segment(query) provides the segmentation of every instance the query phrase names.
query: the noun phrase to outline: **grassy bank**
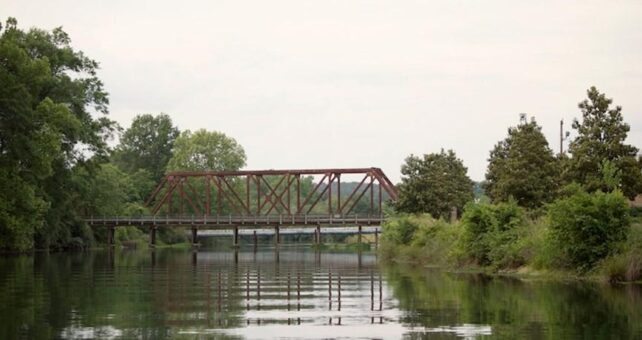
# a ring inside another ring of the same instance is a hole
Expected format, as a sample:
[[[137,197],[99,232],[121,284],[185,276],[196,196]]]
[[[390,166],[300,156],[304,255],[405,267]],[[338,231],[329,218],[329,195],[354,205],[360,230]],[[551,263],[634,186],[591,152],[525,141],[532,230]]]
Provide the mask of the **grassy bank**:
[[[530,277],[586,279],[600,280],[612,282],[639,282],[642,277],[642,218],[636,216],[627,227],[627,237],[622,241],[611,243],[602,258],[583,262],[574,262],[568,252],[584,250],[568,249],[559,246],[554,237],[555,231],[549,216],[531,217],[512,204],[504,204],[499,206],[485,205],[469,206],[462,220],[452,223],[435,219],[427,215],[401,215],[390,218],[383,228],[381,247],[382,258],[389,261],[414,263],[426,266],[440,267],[455,271],[469,271]]]

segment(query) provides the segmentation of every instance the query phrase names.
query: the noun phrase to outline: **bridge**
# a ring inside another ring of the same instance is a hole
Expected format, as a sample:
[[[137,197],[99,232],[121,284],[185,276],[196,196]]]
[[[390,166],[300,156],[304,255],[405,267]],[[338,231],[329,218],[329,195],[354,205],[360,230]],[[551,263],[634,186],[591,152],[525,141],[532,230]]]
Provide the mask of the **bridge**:
[[[114,244],[114,228],[121,226],[142,226],[150,228],[150,245],[156,245],[156,230],[161,227],[186,227],[192,230],[192,242],[196,244],[198,229],[233,230],[233,243],[238,246],[239,230],[274,228],[275,241],[278,245],[280,228],[315,228],[315,242],[320,242],[321,227],[354,227],[361,236],[362,226],[379,226],[384,220],[383,203],[397,199],[397,190],[380,168],[367,168],[266,170],[252,171],[184,171],[168,173],[153,191],[145,204],[151,214],[144,216],[128,217],[116,216],[90,217],[85,220],[91,227],[106,227],[108,231],[108,244]]]

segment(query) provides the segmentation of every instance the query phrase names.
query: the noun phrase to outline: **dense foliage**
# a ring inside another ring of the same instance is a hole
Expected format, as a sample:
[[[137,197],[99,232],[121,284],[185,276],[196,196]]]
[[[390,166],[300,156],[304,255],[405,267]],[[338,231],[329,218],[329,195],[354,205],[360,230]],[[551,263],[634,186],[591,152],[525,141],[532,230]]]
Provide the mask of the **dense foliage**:
[[[210,170],[214,171],[231,170],[237,170],[245,166],[246,158],[245,152],[242,147],[234,139],[219,132],[212,132],[201,129],[194,132],[186,130],[176,139],[172,156],[167,166],[168,170]]]
[[[562,258],[568,261],[568,267],[584,270],[590,269],[600,260],[616,252],[620,244],[626,240],[630,230],[629,209],[627,201],[621,192],[617,191],[609,193],[598,192],[590,194],[580,189],[568,197],[559,199],[550,206],[548,212],[550,223],[550,240],[559,251]]]
[[[467,174],[467,169],[461,160],[456,157],[455,153],[450,149],[447,153],[443,150],[439,153],[427,154],[422,158],[412,155],[408,157],[401,169],[402,176],[402,183],[398,186],[399,194],[395,207],[398,212],[413,213],[429,213],[436,218],[449,216],[453,208],[460,211],[467,202],[473,199],[473,183]]]
[[[598,190],[609,191],[608,184],[603,181],[604,178],[600,169],[601,164],[606,160],[612,162],[620,172],[621,180],[621,189],[626,197],[632,199],[638,194],[642,192],[642,163],[636,159],[638,148],[625,143],[630,127],[623,120],[621,106],[611,107],[613,101],[598,91],[594,86],[587,91],[588,98],[578,105],[582,114],[582,120],[573,122],[573,127],[579,135],[571,142],[569,149],[572,156],[567,163],[566,178],[569,182],[573,181],[582,184],[589,192]]]
[[[488,169],[486,175],[485,189],[488,196],[495,202],[507,201],[512,198],[521,206],[532,209],[540,207],[544,204],[552,201],[557,190],[559,174],[557,160],[553,155],[547,141],[536,122],[532,120],[531,122],[520,124],[516,127],[508,129],[508,137],[496,145],[490,154]]]
[[[131,125],[123,134],[120,139],[120,143],[116,149],[113,156],[114,161],[124,172],[133,173],[140,170],[144,170],[148,172],[152,181],[157,182],[161,179],[165,172],[168,163],[171,157],[175,139],[177,138],[180,132],[173,124],[171,118],[165,114],[160,114],[156,116],[149,114],[137,115],[133,120]]]
[[[99,64],[71,47],[68,35],[60,27],[49,32],[38,29],[20,30],[15,19],[8,19],[0,38],[0,127],[0,250],[25,250],[34,247],[64,247],[71,243],[73,238],[82,236],[86,233],[75,206],[86,197],[86,187],[74,180],[76,171],[94,171],[96,163],[107,156],[106,139],[114,129],[114,123],[102,116],[107,113],[108,100],[101,81],[95,76]]]
[[[524,263],[524,259],[519,257],[514,247],[518,245],[519,234],[525,225],[525,212],[513,201],[496,205],[484,204],[468,204],[462,218],[463,233],[461,239],[462,261],[472,261],[479,265],[494,265],[500,267],[515,267]]]

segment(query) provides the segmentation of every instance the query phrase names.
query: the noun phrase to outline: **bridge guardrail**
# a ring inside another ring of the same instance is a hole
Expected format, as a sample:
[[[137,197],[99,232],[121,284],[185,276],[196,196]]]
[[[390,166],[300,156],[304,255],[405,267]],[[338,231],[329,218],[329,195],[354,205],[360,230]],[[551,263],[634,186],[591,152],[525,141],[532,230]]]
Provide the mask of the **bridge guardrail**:
[[[355,214],[347,215],[336,214],[328,215],[317,214],[267,215],[229,215],[205,215],[201,216],[191,215],[177,215],[123,216],[108,216],[96,217],[92,216],[84,220],[91,226],[151,225],[162,226],[160,225],[183,226],[197,226],[201,225],[212,226],[290,226],[345,225],[369,225],[382,223],[385,219],[384,215]]]

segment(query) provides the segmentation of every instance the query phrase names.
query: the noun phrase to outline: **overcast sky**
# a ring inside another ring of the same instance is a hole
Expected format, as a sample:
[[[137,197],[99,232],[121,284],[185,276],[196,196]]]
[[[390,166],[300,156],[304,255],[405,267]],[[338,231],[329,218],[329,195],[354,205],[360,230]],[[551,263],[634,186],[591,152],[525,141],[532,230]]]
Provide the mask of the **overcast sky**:
[[[381,167],[395,183],[400,179],[400,167],[407,155],[437,152],[442,148],[455,150],[475,181],[484,177],[489,151],[498,140],[505,138],[508,126],[517,124],[521,111],[537,118],[554,151],[559,149],[559,121],[580,116],[576,104],[585,97],[585,90],[593,84],[623,107],[624,118],[631,126],[628,142],[642,148],[642,1],[350,1],[273,0],[269,1],[142,1],[0,0],[0,17],[15,16],[22,28],[35,27],[50,29],[61,25],[70,34],[73,46],[101,63],[100,76],[110,94],[110,116],[126,128],[136,114],[166,112],[182,130],[203,128],[221,131],[237,140],[246,149],[249,169],[353,167]]]

